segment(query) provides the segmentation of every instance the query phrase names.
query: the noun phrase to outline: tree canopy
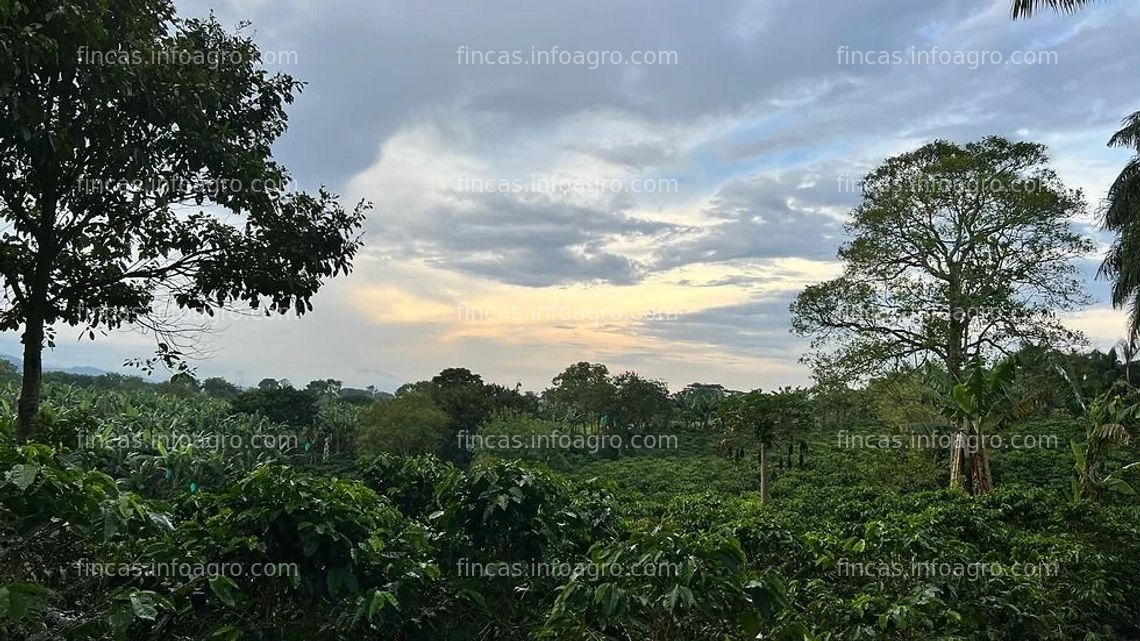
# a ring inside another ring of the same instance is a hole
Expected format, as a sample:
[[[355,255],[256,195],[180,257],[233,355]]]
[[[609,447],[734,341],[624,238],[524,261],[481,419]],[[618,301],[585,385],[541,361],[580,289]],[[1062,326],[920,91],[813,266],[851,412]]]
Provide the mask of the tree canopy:
[[[794,332],[813,337],[812,352],[806,359],[821,377],[854,380],[904,364],[934,360],[957,378],[965,362],[1016,348],[1021,341],[1058,345],[1080,342],[1081,335],[1064,327],[1056,314],[1088,302],[1076,260],[1093,251],[1093,244],[1073,229],[1070,220],[1086,210],[1082,193],[1066,188],[1050,167],[1044,145],[991,137],[964,146],[941,140],[889,159],[866,177],[862,199],[846,229],[851,239],[839,249],[845,268],[840,278],[807,287],[792,305]]]
[[[15,0],[0,5],[0,181],[0,272],[3,276],[0,330],[24,329],[24,387],[19,409],[22,436],[31,432],[38,402],[42,346],[52,344],[50,327],[60,323],[78,327],[93,339],[97,332],[131,324],[169,335],[180,322],[166,313],[167,309],[207,313],[230,304],[265,313],[305,313],[324,279],[350,271],[366,204],[346,211],[324,187],[312,194],[291,190],[292,176],[272,158],[271,145],[286,130],[286,109],[303,85],[288,75],[264,70],[259,49],[245,29],[228,32],[214,19],[179,19],[171,0]],[[161,339],[158,352],[169,361],[179,355],[175,342]]]

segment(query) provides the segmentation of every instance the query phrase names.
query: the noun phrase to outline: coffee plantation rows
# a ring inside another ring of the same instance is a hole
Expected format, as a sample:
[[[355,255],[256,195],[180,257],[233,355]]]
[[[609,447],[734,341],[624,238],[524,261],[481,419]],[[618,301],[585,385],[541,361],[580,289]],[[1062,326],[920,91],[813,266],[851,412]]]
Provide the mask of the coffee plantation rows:
[[[668,449],[527,452],[486,450],[456,464],[436,454],[352,453],[337,448],[346,431],[368,430],[368,405],[323,399],[306,426],[235,411],[244,401],[162,388],[124,391],[54,384],[47,387],[39,443],[0,446],[0,637],[8,639],[609,639],[620,640],[735,639],[1135,639],[1140,630],[1140,508],[1124,493],[1099,502],[1074,498],[1071,441],[1084,433],[1079,421],[1064,415],[1032,418],[1007,426],[1001,436],[1057,435],[1053,448],[996,449],[991,453],[996,489],[976,497],[947,487],[945,451],[850,446],[884,433],[886,423],[864,411],[840,432],[819,422],[798,437],[803,447],[776,448],[770,503],[757,495],[756,459],[718,451],[720,429],[675,417],[653,429],[676,437]],[[486,433],[534,432],[558,423],[539,414],[495,414]],[[2,393],[2,431],[10,435],[14,388]],[[1138,456],[1132,444],[1110,454],[1114,462]]]

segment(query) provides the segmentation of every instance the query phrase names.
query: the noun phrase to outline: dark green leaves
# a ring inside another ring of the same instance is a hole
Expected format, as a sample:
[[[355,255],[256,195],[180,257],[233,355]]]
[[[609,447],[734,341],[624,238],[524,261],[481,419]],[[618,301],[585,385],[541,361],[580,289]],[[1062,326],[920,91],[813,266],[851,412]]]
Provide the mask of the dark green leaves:
[[[216,576],[209,578],[209,587],[216,597],[226,605],[232,607],[236,606],[236,597],[240,590],[235,582],[227,576]]]
[[[862,203],[853,210],[848,229],[851,239],[838,250],[846,268],[839,278],[809,286],[792,305],[794,331],[814,337],[809,361],[826,380],[854,381],[918,362],[936,362],[956,377],[973,358],[989,359],[1024,342],[1066,346],[1081,338],[1058,321],[1057,312],[1078,308],[1088,300],[1078,264],[1095,246],[1074,230],[1071,221],[1087,209],[1082,193],[1067,188],[1051,168],[1044,145],[990,137],[963,145],[941,140],[889,159],[864,178]]]

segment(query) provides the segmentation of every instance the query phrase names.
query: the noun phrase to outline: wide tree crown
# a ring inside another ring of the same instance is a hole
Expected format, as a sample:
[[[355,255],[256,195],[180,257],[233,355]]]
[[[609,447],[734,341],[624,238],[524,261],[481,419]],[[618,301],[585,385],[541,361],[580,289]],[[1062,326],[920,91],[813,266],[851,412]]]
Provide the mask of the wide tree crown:
[[[792,306],[794,331],[814,337],[811,361],[818,373],[852,380],[897,366],[935,360],[955,374],[969,360],[1006,351],[1025,341],[1049,344],[1078,342],[1080,335],[1063,327],[1056,313],[1088,303],[1078,265],[1095,247],[1072,227],[1073,219],[1086,211],[1082,193],[1066,188],[1049,166],[1044,146],[993,137],[963,145],[938,140],[917,150],[889,159],[865,177],[862,202],[854,209],[846,229],[850,239],[838,250],[845,269],[839,278],[806,288]]]
[[[265,70],[259,49],[242,27],[228,33],[214,18],[187,21],[176,17],[170,0],[18,0],[0,4],[0,143],[0,264],[6,304],[0,316],[0,329],[15,329],[29,316],[96,329],[147,321],[165,306],[202,312],[235,303],[267,313],[305,312],[323,279],[350,271],[366,205],[346,212],[324,187],[312,194],[293,190],[289,173],[272,159],[271,146],[286,129],[286,108],[303,86],[290,76]]]

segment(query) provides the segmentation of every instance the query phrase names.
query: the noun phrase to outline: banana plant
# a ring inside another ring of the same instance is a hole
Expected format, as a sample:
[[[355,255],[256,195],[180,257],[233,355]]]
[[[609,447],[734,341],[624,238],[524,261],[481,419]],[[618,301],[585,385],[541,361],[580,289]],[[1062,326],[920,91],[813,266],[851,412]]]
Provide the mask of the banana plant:
[[[1061,374],[1070,385],[1082,409],[1086,426],[1086,440],[1082,443],[1070,441],[1076,475],[1073,484],[1073,500],[1087,499],[1100,502],[1109,491],[1134,496],[1135,491],[1122,476],[1127,470],[1140,466],[1140,461],[1129,464],[1112,473],[1103,474],[1103,461],[1111,445],[1127,445],[1131,437],[1130,431],[1140,417],[1140,402],[1137,398],[1137,392],[1126,381],[1119,381],[1110,389],[1086,404],[1073,380],[1063,368],[1057,367]]]
[[[950,479],[951,487],[964,489],[971,494],[980,494],[990,491],[994,487],[984,440],[986,434],[1013,419],[1025,415],[1030,408],[1027,403],[1014,399],[1011,393],[1019,365],[1014,357],[1008,357],[988,371],[982,363],[975,361],[968,369],[964,378],[950,389],[944,413],[957,427],[952,445]]]

